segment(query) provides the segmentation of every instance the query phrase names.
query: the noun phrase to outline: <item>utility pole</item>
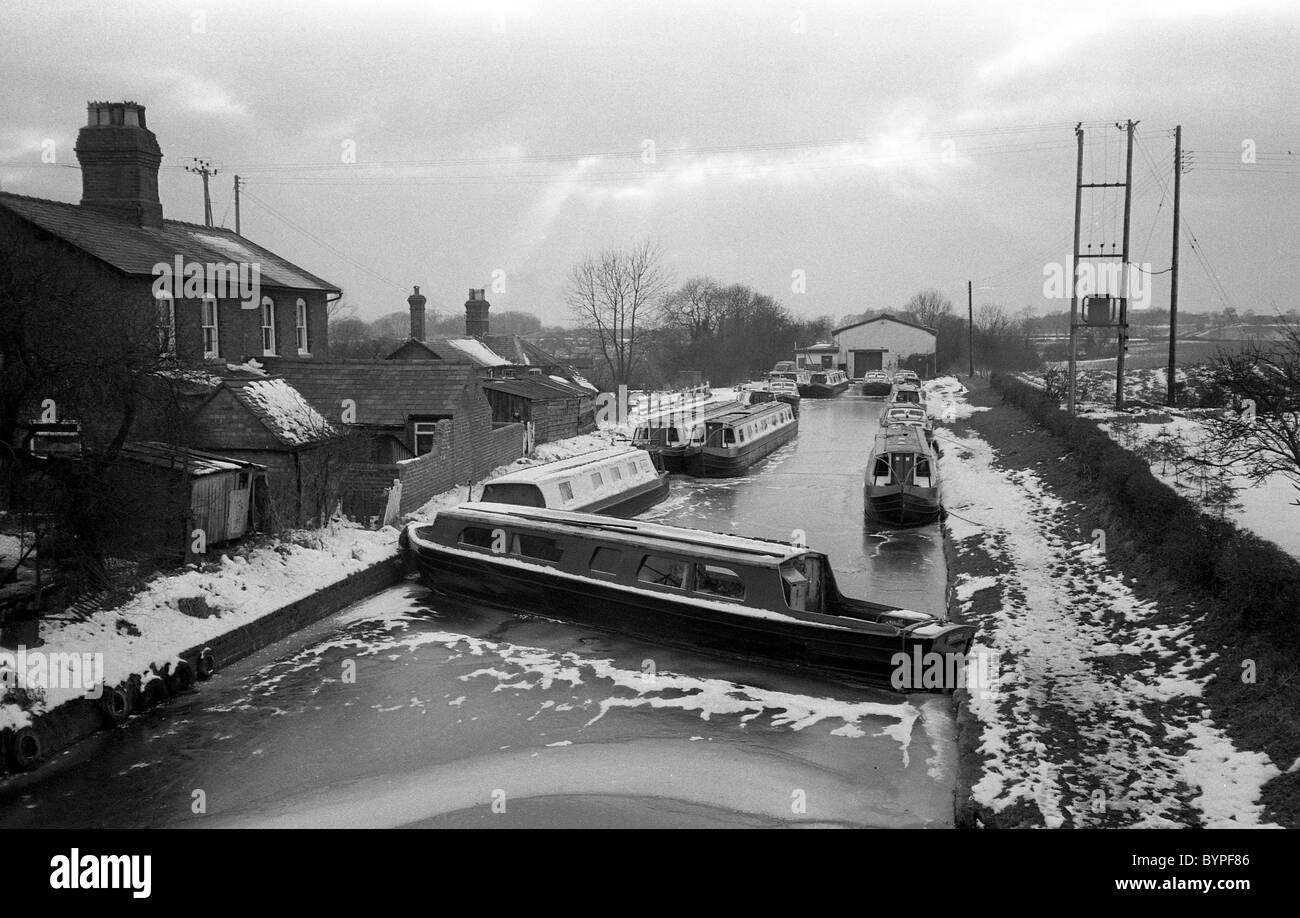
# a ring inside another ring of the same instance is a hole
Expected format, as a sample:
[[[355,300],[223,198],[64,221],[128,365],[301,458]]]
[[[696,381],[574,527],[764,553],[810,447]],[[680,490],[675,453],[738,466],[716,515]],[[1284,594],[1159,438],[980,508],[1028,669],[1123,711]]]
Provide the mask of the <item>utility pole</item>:
[[[1126,159],[1121,276],[1122,280],[1117,335],[1116,410],[1122,410],[1124,402],[1124,369],[1128,335],[1127,315],[1130,284],[1130,275],[1131,267],[1129,263],[1130,239],[1130,225],[1132,194],[1132,184],[1131,179],[1135,122],[1130,119],[1126,123],[1127,146]]]
[[[185,166],[185,170],[200,175],[203,181],[204,195],[204,218],[205,226],[211,228],[213,224],[213,220],[209,184],[210,177],[217,175],[219,171],[212,169],[209,161],[193,158],[192,164]]]
[[[242,236],[241,228],[240,199],[241,178],[236,174],[234,177],[234,202],[235,230],[236,234]]]
[[[1068,358],[1068,389],[1067,406],[1069,416],[1074,417],[1076,412],[1076,348],[1078,317],[1078,293],[1077,286],[1078,278],[1083,172],[1084,136],[1081,122],[1076,125],[1077,155],[1076,190],[1073,251],[1070,278],[1071,297]]]
[[[1171,273],[1169,355],[1167,374],[1167,406],[1175,406],[1176,343],[1180,228],[1179,223],[1180,219],[1181,159],[1181,124],[1175,127],[1174,185],[1173,222]]]
[[[969,363],[969,375],[973,378],[975,374],[973,352],[973,308],[972,281],[968,280],[968,341]]]

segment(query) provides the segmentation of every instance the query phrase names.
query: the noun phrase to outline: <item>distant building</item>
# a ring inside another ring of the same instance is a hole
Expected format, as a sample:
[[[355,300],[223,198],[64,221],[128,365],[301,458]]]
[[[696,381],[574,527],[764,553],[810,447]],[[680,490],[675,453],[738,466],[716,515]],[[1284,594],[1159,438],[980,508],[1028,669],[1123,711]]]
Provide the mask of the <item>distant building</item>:
[[[575,370],[520,335],[490,335],[489,303],[483,289],[470,289],[466,304],[466,335],[424,338],[426,301],[417,288],[407,301],[411,311],[410,338],[387,356],[392,361],[454,361],[467,363],[477,368],[495,423],[523,422],[532,432],[529,444],[546,442],[592,431],[595,427],[594,397],[597,391]]]
[[[158,172],[163,155],[153,132],[146,127],[145,106],[130,102],[88,104],[88,122],[79,131],[75,151],[81,167],[82,195],[79,205],[0,192],[0,232],[14,232],[53,252],[82,254],[87,284],[131,296],[154,315],[161,345],[182,362],[238,363],[270,355],[302,361],[328,358],[327,301],[340,295],[339,288],[232,231],[165,219],[158,192]],[[167,295],[156,295],[160,286],[168,286]]]
[[[935,375],[936,332],[932,329],[891,315],[886,314],[834,330],[834,366],[845,370],[851,378],[861,378],[868,370],[883,370],[891,372],[901,369],[911,369],[923,375]],[[818,352],[818,357],[829,352]]]

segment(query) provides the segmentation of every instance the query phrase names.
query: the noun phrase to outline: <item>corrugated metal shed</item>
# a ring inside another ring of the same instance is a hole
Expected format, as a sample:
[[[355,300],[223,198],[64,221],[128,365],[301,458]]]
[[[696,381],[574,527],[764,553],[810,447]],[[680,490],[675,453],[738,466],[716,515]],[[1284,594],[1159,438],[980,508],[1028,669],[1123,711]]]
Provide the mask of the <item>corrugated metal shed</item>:
[[[223,472],[250,470],[264,471],[266,467],[256,463],[230,458],[207,452],[155,441],[130,441],[123,445],[120,454],[123,459],[160,468],[187,472],[192,478]]]

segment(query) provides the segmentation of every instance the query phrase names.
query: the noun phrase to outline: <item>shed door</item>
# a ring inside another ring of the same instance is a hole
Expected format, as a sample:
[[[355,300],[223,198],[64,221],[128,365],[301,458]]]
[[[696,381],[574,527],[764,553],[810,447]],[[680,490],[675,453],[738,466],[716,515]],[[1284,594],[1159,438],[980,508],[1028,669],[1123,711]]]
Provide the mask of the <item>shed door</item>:
[[[854,350],[852,354],[853,358],[853,371],[851,375],[855,377],[860,377],[867,371],[883,369],[883,352],[879,350]]]
[[[191,507],[194,519],[194,527],[203,531],[206,542],[210,544],[224,540],[227,514],[225,476],[217,474],[208,474],[191,479]]]
[[[245,533],[248,525],[251,489],[250,484],[251,473],[243,472],[238,474],[233,488],[228,494],[228,510],[226,518],[226,529],[224,535],[224,539],[234,539],[242,537]]]

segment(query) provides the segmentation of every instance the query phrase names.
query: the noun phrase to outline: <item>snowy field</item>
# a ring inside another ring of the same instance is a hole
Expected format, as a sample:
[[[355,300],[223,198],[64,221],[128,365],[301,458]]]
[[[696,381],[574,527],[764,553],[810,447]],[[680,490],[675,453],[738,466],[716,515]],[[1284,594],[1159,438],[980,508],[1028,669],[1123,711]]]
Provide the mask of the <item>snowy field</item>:
[[[993,447],[979,437],[940,430],[945,442],[944,482],[947,528],[958,556],[983,561],[989,575],[959,574],[955,589],[962,609],[969,614],[978,596],[997,611],[973,616],[979,626],[974,651],[995,659],[996,679],[970,692],[969,707],[981,725],[981,773],[973,788],[974,801],[997,814],[1015,805],[1037,811],[1046,826],[1245,827],[1260,825],[1260,788],[1292,763],[1280,766],[1261,753],[1236,749],[1201,700],[1213,655],[1191,637],[1196,612],[1172,614],[1134,596],[1131,579],[1107,561],[1069,515],[1070,508],[1031,470],[1003,468]],[[960,390],[933,383],[931,403],[953,398],[957,418],[967,413]]]

